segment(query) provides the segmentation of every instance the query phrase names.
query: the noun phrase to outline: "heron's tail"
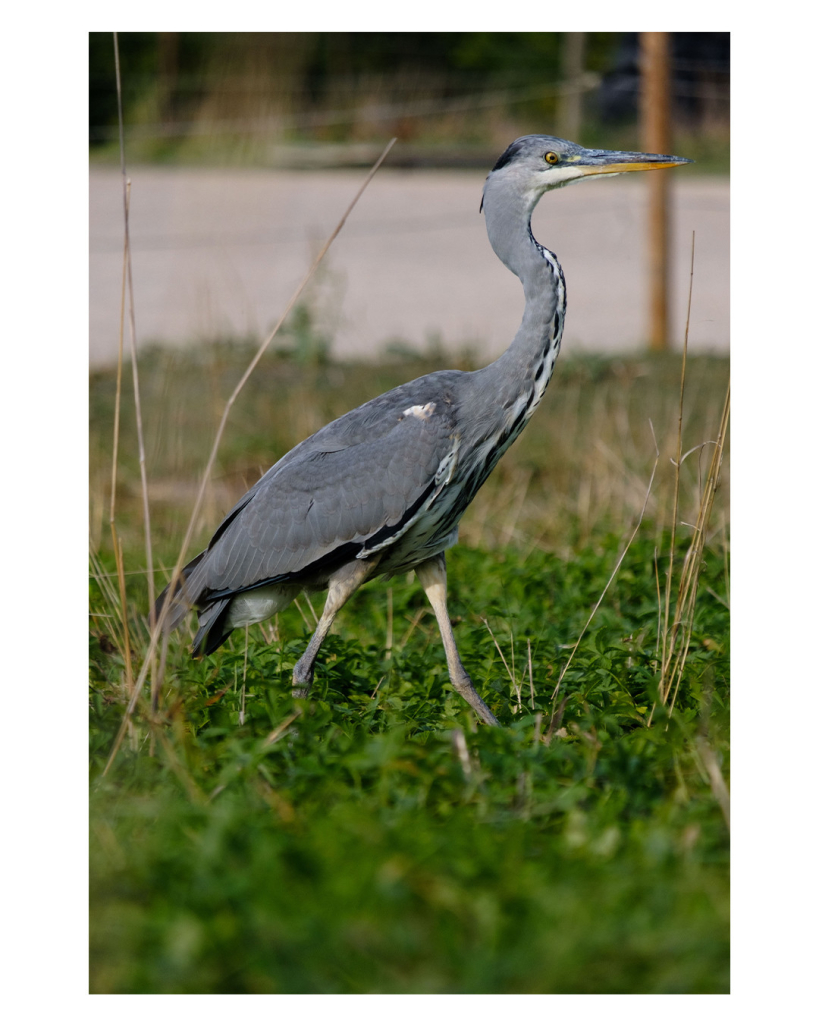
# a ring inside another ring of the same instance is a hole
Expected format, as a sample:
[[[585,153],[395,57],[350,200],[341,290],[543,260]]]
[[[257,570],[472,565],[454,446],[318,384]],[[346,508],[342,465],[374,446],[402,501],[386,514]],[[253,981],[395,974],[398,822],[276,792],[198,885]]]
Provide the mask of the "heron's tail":
[[[228,638],[232,632],[232,627],[227,627],[226,623],[232,600],[232,595],[208,604],[203,608],[199,609],[199,628],[193,642],[192,653],[194,657],[200,657],[214,653]]]
[[[164,626],[164,631],[169,632],[176,628],[190,609],[194,604],[198,595],[191,592],[187,581],[206,553],[204,550],[183,568],[172,595],[170,593],[170,584],[162,591],[155,603],[155,613],[157,622],[167,601],[171,601]]]

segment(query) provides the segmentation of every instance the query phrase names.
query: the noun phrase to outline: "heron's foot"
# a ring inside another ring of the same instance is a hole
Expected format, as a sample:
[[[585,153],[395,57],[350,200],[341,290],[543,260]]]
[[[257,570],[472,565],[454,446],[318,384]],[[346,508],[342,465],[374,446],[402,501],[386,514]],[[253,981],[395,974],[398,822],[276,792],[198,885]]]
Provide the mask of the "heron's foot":
[[[477,692],[468,674],[464,670],[451,680],[454,689],[466,700],[481,719],[487,724],[493,726],[500,726],[500,723]]]
[[[469,701],[469,702],[478,715],[487,725],[500,727],[501,723],[497,719],[482,699],[476,694],[476,702]]]
[[[298,699],[306,699],[309,695],[313,684],[314,666],[313,662],[302,664],[306,660],[302,657],[294,668],[292,683],[292,697]]]

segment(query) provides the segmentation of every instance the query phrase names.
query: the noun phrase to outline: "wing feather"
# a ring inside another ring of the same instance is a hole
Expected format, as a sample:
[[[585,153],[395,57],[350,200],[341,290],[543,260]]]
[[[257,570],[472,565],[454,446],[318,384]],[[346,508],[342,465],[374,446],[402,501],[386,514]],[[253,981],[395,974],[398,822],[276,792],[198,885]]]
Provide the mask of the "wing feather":
[[[430,402],[433,411],[421,416],[400,405],[403,397],[386,405],[381,397],[324,428],[287,454],[237,504],[218,529],[205,556],[190,575],[189,589],[196,599],[209,599],[296,575],[340,549],[352,556],[373,541],[377,547],[394,542],[407,518],[420,514],[427,499],[443,484],[435,476],[457,445],[453,401]],[[344,420],[354,420],[347,432],[349,444],[343,446]]]

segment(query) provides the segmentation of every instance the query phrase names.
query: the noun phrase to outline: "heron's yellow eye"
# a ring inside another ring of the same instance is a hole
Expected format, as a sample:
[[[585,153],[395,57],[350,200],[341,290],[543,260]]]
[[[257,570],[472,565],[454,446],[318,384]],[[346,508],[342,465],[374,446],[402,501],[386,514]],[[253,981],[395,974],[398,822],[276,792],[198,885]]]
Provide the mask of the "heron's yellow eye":
[[[548,164],[553,165],[559,163],[559,157],[555,152],[549,151],[544,155],[544,159]]]

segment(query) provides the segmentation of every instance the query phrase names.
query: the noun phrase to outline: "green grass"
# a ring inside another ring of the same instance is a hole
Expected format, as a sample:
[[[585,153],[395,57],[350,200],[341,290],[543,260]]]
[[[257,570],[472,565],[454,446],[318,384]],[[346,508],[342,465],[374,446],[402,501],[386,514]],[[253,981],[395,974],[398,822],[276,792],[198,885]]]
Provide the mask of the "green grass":
[[[728,833],[710,765],[729,780],[728,557],[723,487],[702,571],[691,646],[674,712],[656,711],[658,607],[655,555],[661,579],[668,563],[668,449],[673,451],[680,364],[670,359],[568,362],[558,370],[542,408],[463,520],[465,542],[450,554],[450,611],[463,660],[504,729],[482,727],[450,686],[434,620],[417,583],[402,577],[366,586],[345,607],[319,658],[313,696],[296,719],[288,679],[309,635],[310,607],[290,608],[268,627],[269,644],[256,626],[201,663],[187,658],[187,634],[173,639],[160,715],[137,714],[110,773],[101,774],[122,720],[126,696],[115,599],[105,588],[113,563],[100,512],[95,541],[100,561],[91,581],[91,991],[103,993],[717,993],[728,991]],[[222,452],[213,506],[200,526],[204,538],[258,460],[264,467],[322,420],[434,365],[308,368],[270,359],[253,382]],[[157,355],[142,365],[151,480],[176,482],[153,503],[155,549],[165,565],[175,558],[192,480],[204,460],[220,397],[241,369],[228,350],[191,361]],[[145,639],[145,597],[132,436],[124,423],[119,529],[125,540],[132,646],[138,661]],[[720,359],[690,362],[684,450],[714,435],[728,368]],[[104,507],[110,440],[111,377],[92,379],[92,511]],[[632,530],[654,459],[648,415],[664,455],[649,512],[553,700],[555,683]],[[700,483],[692,456],[684,467],[680,519],[690,522]],[[691,535],[679,526],[678,565]],[[513,675],[511,680],[484,617]]]

